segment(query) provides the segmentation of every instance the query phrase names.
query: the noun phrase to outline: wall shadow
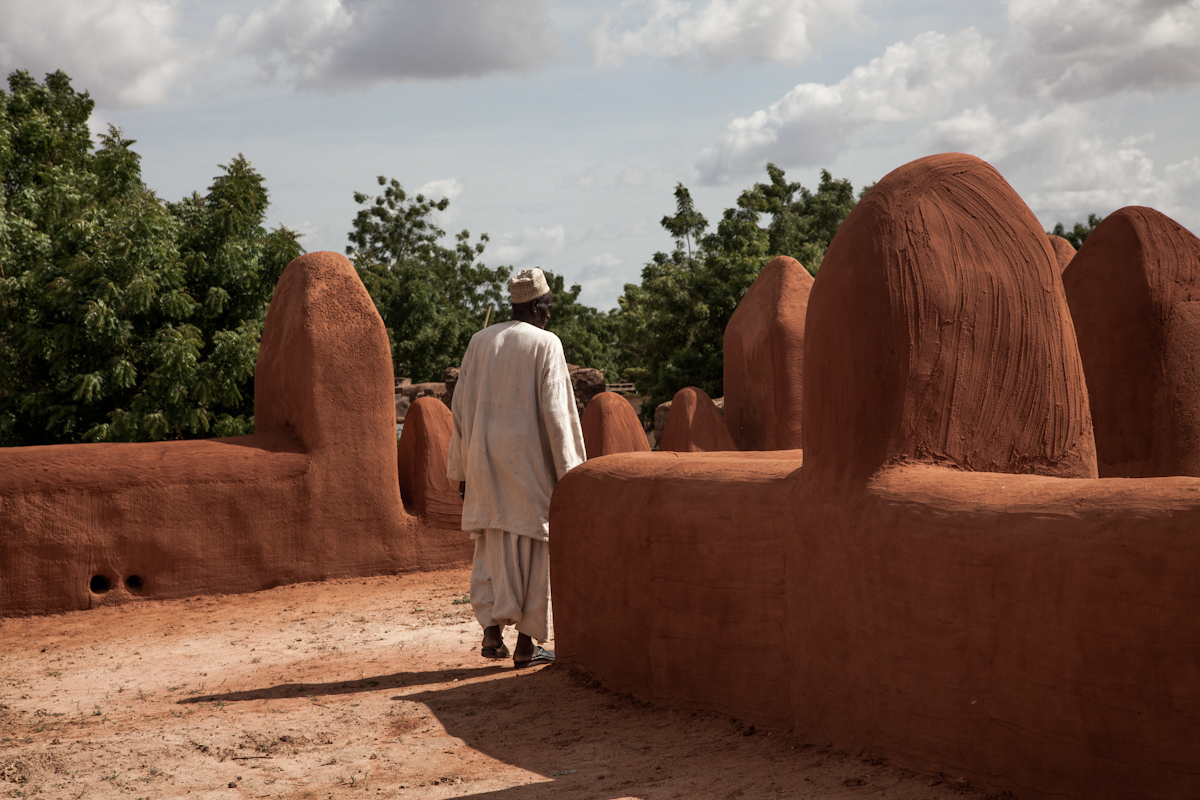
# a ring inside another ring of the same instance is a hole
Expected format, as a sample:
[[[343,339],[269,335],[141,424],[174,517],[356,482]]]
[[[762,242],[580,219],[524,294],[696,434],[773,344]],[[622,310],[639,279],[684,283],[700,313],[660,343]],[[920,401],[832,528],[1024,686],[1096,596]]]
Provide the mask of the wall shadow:
[[[476,668],[459,668],[431,671],[396,673],[354,680],[320,683],[288,683],[234,692],[200,695],[179,700],[178,705],[218,702],[236,702],[288,698],[300,696],[331,696],[401,689],[416,686],[441,683],[457,678],[461,680],[488,676],[506,670],[501,665]]]

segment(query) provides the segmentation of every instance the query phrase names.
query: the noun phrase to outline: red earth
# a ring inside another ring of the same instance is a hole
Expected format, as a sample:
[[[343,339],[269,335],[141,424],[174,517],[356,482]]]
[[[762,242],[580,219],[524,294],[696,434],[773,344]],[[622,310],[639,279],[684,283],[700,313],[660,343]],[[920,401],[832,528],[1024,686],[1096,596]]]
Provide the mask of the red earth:
[[[946,775],[930,775],[855,756],[797,734],[759,729],[727,716],[654,707],[612,692],[564,664],[519,671],[477,656],[480,631],[464,599],[469,569],[292,585],[257,593],[145,602],[51,616],[0,619],[0,796],[42,798],[514,798],[851,798],[1008,798]]]

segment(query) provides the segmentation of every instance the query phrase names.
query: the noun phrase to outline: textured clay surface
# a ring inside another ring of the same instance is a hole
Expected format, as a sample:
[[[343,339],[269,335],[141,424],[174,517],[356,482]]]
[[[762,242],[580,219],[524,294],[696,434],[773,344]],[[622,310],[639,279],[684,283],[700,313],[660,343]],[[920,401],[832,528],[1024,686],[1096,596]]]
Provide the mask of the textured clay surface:
[[[1076,249],[1068,240],[1063,237],[1050,234],[1048,238],[1057,260],[1060,274],[1065,270],[1076,254]]]
[[[842,800],[876,793],[893,800],[983,800],[996,794],[951,775],[923,774],[827,747],[827,743],[760,727],[711,712],[691,713],[653,707],[605,689],[577,671],[559,666],[521,670],[477,656],[479,629],[462,597],[469,583],[469,569],[292,585],[252,594],[200,597],[41,617],[0,620],[0,796],[52,798],[409,798],[550,799],[798,797]]]
[[[687,387],[677,392],[673,397],[663,435],[658,444],[659,451],[696,452],[733,451],[738,449],[727,429],[720,413],[711,399],[704,391],[696,387]]]
[[[268,311],[255,374],[255,435],[215,440],[142,444],[89,444],[0,449],[0,472],[4,499],[0,507],[0,616],[51,613],[137,600],[256,590],[281,584],[332,577],[396,572],[464,562],[471,557],[460,533],[431,526],[404,512],[397,482],[393,379],[386,332],[371,300],[347,259],[335,253],[313,253],[297,259],[283,272]]]
[[[805,338],[805,459],[822,480],[864,480],[885,464],[907,461],[937,463],[969,471],[1024,472],[1071,477],[1096,477],[1095,455],[1084,376],[1053,250],[1031,211],[993,167],[971,156],[944,153],[907,164],[884,177],[847,217],[826,254],[835,269],[823,265],[810,297]]]
[[[400,490],[405,506],[409,511],[432,525],[457,530],[461,529],[462,503],[457,484],[447,477],[448,448],[453,425],[451,411],[439,398],[427,396],[418,398],[410,407],[397,448],[397,465]],[[468,541],[463,547],[469,546],[469,536],[464,533],[463,538]]]
[[[648,439],[635,410],[626,398],[614,392],[601,392],[592,398],[582,416],[581,421],[587,457],[591,459],[604,455],[629,452],[642,452],[650,450]]]
[[[768,263],[738,305],[725,330],[723,347],[724,421],[737,448],[743,451],[797,449],[802,447],[803,354],[805,317],[813,277],[793,258],[781,256]]]
[[[884,177],[844,222],[827,253],[810,295],[805,336],[805,463],[756,462],[746,453],[679,455],[677,468],[662,454],[617,456],[583,466],[563,479],[553,503],[555,600],[560,658],[635,696],[780,723],[853,751],[988,782],[1023,798],[1148,798],[1200,796],[1200,587],[1200,481],[1195,478],[1098,479],[1086,386],[1053,250],[1033,215],[991,167],[970,156],[947,154],[916,161]],[[1182,331],[1200,321],[1190,301],[1176,317]]]
[[[1110,215],[1093,231],[1063,276],[1088,385],[1101,476],[1118,477],[1200,476],[1200,364],[1200,330],[1196,304],[1200,299],[1200,239],[1160,212],[1144,207],[1126,207]]]

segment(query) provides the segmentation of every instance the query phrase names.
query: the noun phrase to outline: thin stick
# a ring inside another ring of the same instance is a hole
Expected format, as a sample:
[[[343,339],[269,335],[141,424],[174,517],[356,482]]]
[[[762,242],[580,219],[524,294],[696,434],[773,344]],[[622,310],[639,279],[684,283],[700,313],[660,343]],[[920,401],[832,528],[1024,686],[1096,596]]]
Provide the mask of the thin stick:
[[[489,304],[485,318],[485,322],[484,323],[483,328],[486,328],[490,319],[490,316],[493,306],[492,304]]]

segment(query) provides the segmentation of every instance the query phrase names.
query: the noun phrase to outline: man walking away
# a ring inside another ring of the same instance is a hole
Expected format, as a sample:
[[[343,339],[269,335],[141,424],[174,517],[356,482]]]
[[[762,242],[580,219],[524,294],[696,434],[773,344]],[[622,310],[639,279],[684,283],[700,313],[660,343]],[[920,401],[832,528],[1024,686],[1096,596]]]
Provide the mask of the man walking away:
[[[511,279],[512,321],[487,327],[473,336],[464,357],[452,402],[453,429],[448,456],[448,478],[459,481],[464,498],[462,529],[470,532],[475,546],[470,598],[477,619],[484,629],[481,656],[507,659],[509,652],[503,641],[503,627],[514,624],[519,634],[513,657],[515,667],[553,662],[555,653],[536,645],[548,639],[549,580],[548,527],[550,497],[558,480],[587,457],[562,344],[555,334],[543,330],[550,318],[553,296],[541,269],[524,269]]]

